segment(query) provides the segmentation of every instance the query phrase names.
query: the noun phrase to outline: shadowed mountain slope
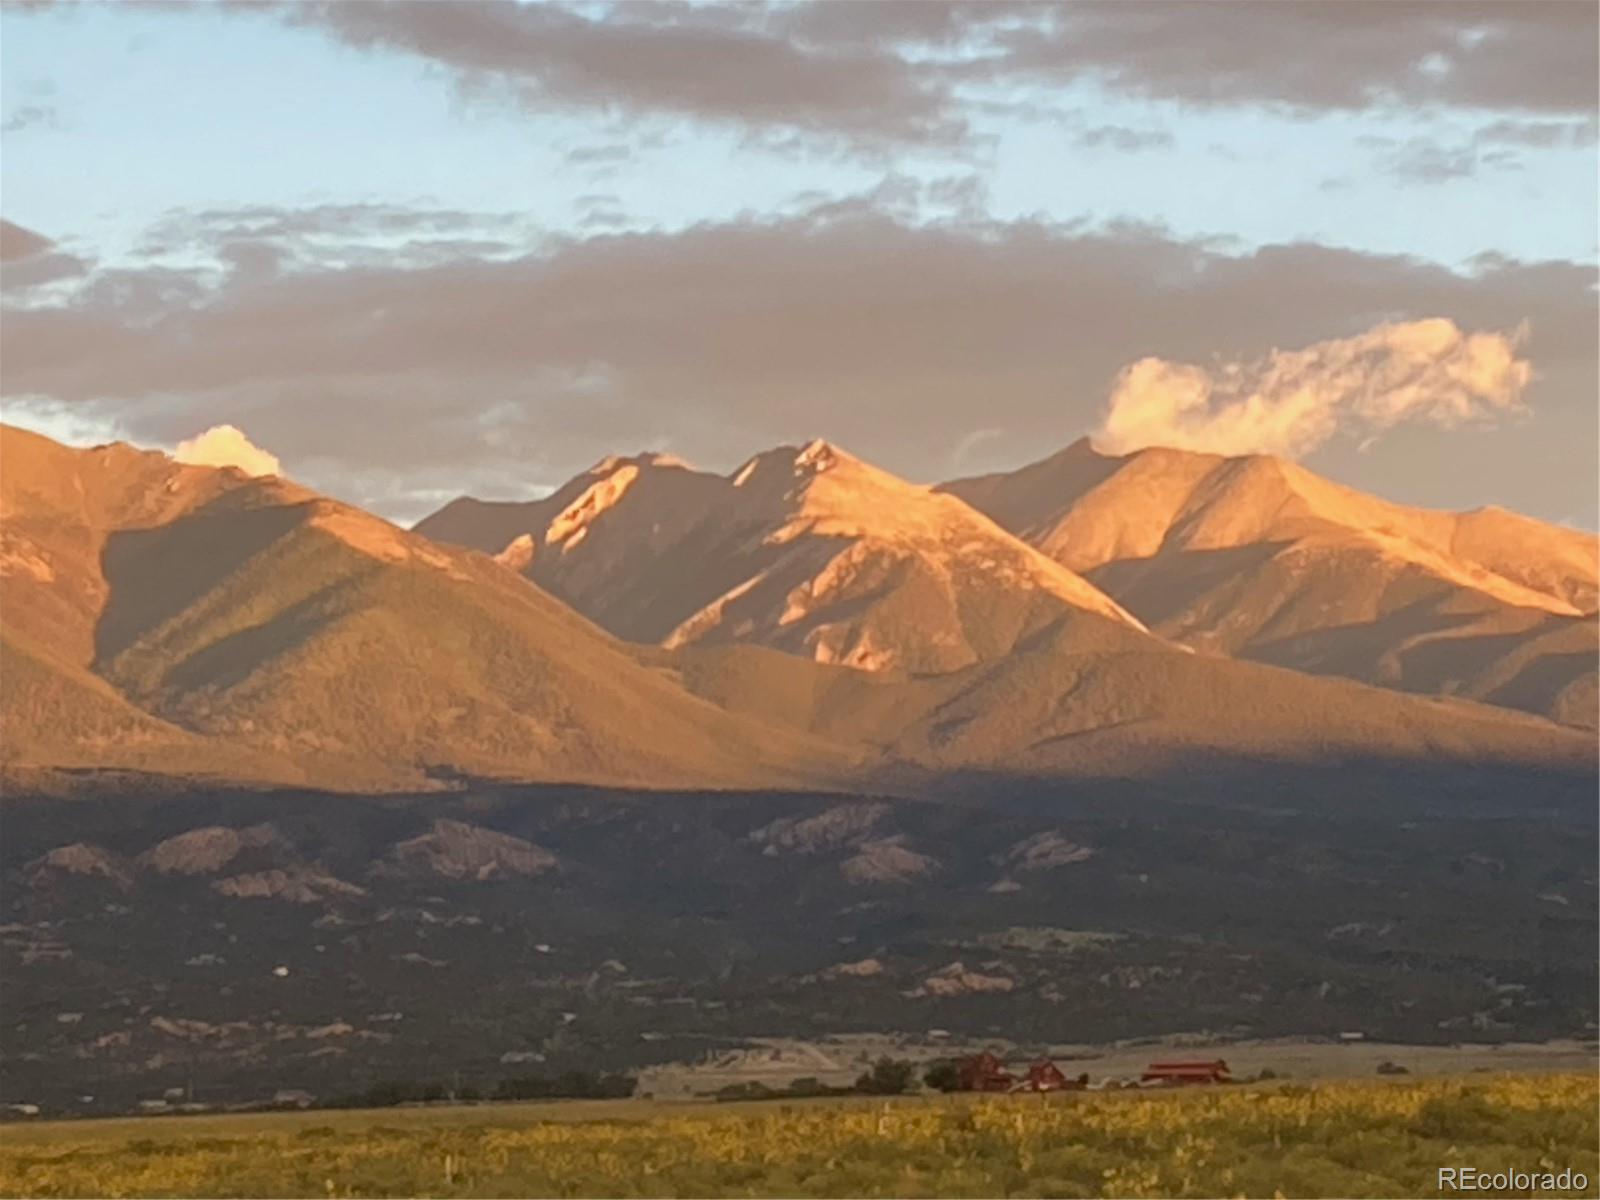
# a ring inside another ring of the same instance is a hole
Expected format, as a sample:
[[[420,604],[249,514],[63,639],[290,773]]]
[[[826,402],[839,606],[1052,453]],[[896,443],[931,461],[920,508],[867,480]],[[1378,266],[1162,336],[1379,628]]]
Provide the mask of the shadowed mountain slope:
[[[1082,440],[1054,456],[1010,473],[954,481],[944,486],[1059,562],[1085,575],[1162,635],[1204,652],[1248,658],[1319,674],[1336,674],[1402,690],[1464,697],[1536,712],[1572,724],[1595,726],[1597,543],[1594,537],[1491,508],[1458,514],[1406,508],[1333,484],[1293,464],[1267,457],[1229,458],[1163,448],[1106,457]]]
[[[4,487],[8,545],[3,594],[7,658],[3,692],[8,759],[20,766],[150,766],[154,758],[191,772],[197,761],[228,772],[253,759],[256,779],[310,778],[339,786],[380,787],[457,774],[712,785],[825,779],[843,763],[832,747],[730,714],[696,698],[519,576],[483,556],[434,544],[374,517],[276,479],[253,480],[232,471],[182,467],[120,446],[77,452],[7,429]]]
[[[686,686],[721,705],[837,738],[864,739],[886,758],[936,773],[980,769],[1032,776],[1155,778],[1214,763],[1291,764],[1337,763],[1466,765],[1592,771],[1593,738],[1545,720],[1474,703],[1407,695],[1337,679],[1322,679],[1282,668],[1178,651],[1132,633],[1117,647],[1064,621],[1032,636],[1008,657],[942,675],[895,680],[834,666],[821,666],[758,647],[697,648],[674,658]]]

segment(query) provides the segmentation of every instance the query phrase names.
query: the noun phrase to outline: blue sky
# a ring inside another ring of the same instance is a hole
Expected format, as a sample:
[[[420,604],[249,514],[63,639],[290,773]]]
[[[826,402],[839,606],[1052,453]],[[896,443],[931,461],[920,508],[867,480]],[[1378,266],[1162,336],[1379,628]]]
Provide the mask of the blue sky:
[[[104,247],[127,246],[168,210],[369,201],[524,213],[540,228],[577,233],[581,195],[615,194],[631,228],[669,228],[780,208],[804,191],[846,194],[871,188],[889,168],[927,179],[973,175],[988,187],[987,213],[1002,219],[1041,214],[1060,221],[1126,219],[1163,224],[1180,235],[1231,237],[1246,245],[1302,240],[1459,263],[1489,249],[1519,259],[1592,259],[1596,253],[1593,144],[1519,150],[1515,165],[1422,185],[1397,177],[1373,137],[1464,144],[1495,116],[1488,111],[1294,114],[1257,107],[1202,111],[1176,104],[1115,97],[1090,83],[1027,91],[1073,113],[1069,123],[999,114],[978,118],[996,144],[962,154],[900,152],[888,162],[794,158],[745,146],[740,132],[662,121],[650,132],[664,143],[625,167],[566,162],[567,152],[633,141],[638,132],[601,113],[538,111],[482,96],[438,64],[343,46],[308,28],[220,12],[195,4],[172,11],[75,5],[37,11],[7,7],[0,53],[0,110],[8,122],[34,107],[53,115],[6,134],[5,206],[10,219]],[[1171,143],[1134,151],[1078,144],[1074,132],[1109,126],[1165,137]],[[974,91],[1000,101],[1004,88]]]
[[[1578,323],[1597,248],[1595,112],[1582,87],[1559,81],[1574,5],[1542,23],[1460,5],[1462,29],[1440,31],[1437,13],[1320,33],[1301,82],[1283,50],[1311,42],[1293,21],[1339,19],[1336,6],[1304,6],[1280,20],[1244,5],[1204,5],[1264,39],[1209,74],[1172,56],[1184,29],[1105,29],[1120,17],[1089,6],[1083,27],[1026,42],[1043,9],[1001,20],[955,8],[951,37],[898,28],[945,11],[684,6],[348,5],[236,9],[198,3],[163,6],[49,5],[0,9],[0,105],[4,216],[82,266],[54,281],[12,292],[13,311],[79,317],[156,280],[187,280],[183,306],[220,311],[240,302],[246,275],[221,271],[221,246],[239,243],[239,210],[307,215],[340,206],[443,214],[420,242],[416,227],[356,221],[255,249],[275,271],[334,286],[383,259],[427,270],[574,252],[631,234],[640,253],[690,246],[689,232],[802,223],[828,207],[982,242],[1041,226],[1059,246],[1077,238],[1203,248],[1218,273],[1264,248],[1295,244],[1348,252],[1340,271],[1403,256],[1418,282],[1445,268],[1458,309],[1431,312],[1422,298],[1307,321],[1301,344],[1356,334],[1360,316],[1467,319],[1480,307],[1515,324],[1538,306],[1508,289],[1535,287],[1535,264],[1564,264],[1563,318]],[[573,364],[529,359],[515,388],[502,376],[458,379],[448,391],[463,428],[460,463],[408,481],[416,468],[311,436],[287,416],[354,384],[261,379],[126,388],[107,380],[55,392],[34,378],[7,387],[9,417],[60,431],[95,429],[170,445],[208,414],[272,429],[285,462],[318,485],[406,516],[454,490],[534,491],[557,484],[637,414],[639,431],[721,466],[745,443],[801,429],[785,393],[747,399],[732,430],[724,414],[667,434],[654,404],[700,385],[665,360],[629,371],[598,363],[630,389],[589,437],[533,438],[532,430],[571,413],[524,381]],[[1464,507],[1472,498],[1454,476],[1464,434],[1394,431],[1409,468],[1347,448],[1319,466],[1399,498]],[[1579,391],[1592,376],[1580,347],[1565,346],[1555,394],[1544,371],[1507,443],[1521,459],[1557,456],[1591,428]],[[762,65],[707,68],[710,82],[675,78],[674,39],[798,55],[793,120],[763,87]],[[1053,435],[1023,400],[1009,425],[1002,384],[996,412],[935,423],[951,447],[987,432],[994,466]],[[865,451],[910,474],[935,478],[954,461],[893,435],[913,413],[847,426]],[[1489,500],[1593,524],[1593,485],[1562,491],[1530,473]],[[857,86],[914,112],[897,126],[831,102],[826,90]],[[1250,355],[1281,344],[1244,311],[1208,353]],[[1051,428],[1063,442],[1091,428],[1107,388],[1086,385]],[[484,422],[511,406],[540,454],[505,455]],[[1527,267],[1497,295],[1477,304],[1468,285],[1486,260]],[[1485,36],[1527,88],[1481,82],[1473,56]],[[1127,357],[1189,348],[1179,326],[1128,341]],[[957,117],[962,137],[906,135],[906,124]],[[1534,328],[1530,353],[1537,371],[1545,319]],[[805,72],[821,62],[831,74],[815,85]]]

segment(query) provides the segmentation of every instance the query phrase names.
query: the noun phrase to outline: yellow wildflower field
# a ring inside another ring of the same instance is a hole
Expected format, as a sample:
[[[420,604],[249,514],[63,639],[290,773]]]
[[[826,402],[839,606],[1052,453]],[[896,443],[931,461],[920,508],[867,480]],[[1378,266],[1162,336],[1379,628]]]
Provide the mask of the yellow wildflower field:
[[[1569,1168],[1587,1177],[1584,1191],[1548,1194],[1595,1195],[1600,1173],[1600,1089],[1593,1077],[1567,1075],[1467,1077],[1235,1086],[1155,1092],[998,1097],[918,1097],[893,1101],[841,1100],[686,1106],[629,1101],[129,1120],[5,1127],[0,1133],[0,1194],[7,1196],[1304,1196],[1436,1196],[1439,1167],[1543,1173]]]

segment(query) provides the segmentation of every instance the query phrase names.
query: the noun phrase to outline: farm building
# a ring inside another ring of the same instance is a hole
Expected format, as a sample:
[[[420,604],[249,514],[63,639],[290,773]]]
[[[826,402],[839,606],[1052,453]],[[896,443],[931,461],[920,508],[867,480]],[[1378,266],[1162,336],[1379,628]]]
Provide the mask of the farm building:
[[[1231,1075],[1225,1060],[1188,1060],[1157,1062],[1151,1063],[1141,1077],[1141,1083],[1148,1085],[1181,1085],[1222,1083],[1231,1081]]]
[[[1009,1091],[1016,1081],[993,1054],[985,1052],[964,1060],[957,1066],[959,1090],[986,1092]]]
[[[1070,1079],[1049,1059],[1041,1059],[1030,1065],[1024,1078],[1012,1088],[1013,1091],[1044,1092],[1063,1090],[1082,1090],[1087,1087],[1088,1077],[1086,1073],[1075,1079]]]

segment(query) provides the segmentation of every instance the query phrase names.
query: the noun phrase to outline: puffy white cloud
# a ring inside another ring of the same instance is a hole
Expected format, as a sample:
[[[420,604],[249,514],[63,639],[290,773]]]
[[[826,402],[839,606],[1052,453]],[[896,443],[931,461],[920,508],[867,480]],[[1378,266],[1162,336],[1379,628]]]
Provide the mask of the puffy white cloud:
[[[255,445],[241,430],[229,423],[212,427],[195,437],[180,442],[174,452],[174,459],[185,464],[219,467],[234,467],[252,476],[278,475],[282,473],[279,458]]]
[[[1305,455],[1340,430],[1367,439],[1403,423],[1422,422],[1449,429],[1521,411],[1522,395],[1532,377],[1531,365],[1518,354],[1524,331],[1465,333],[1448,319],[1434,318],[1378,326],[1358,336],[1321,342],[1297,351],[1277,351],[1251,362],[1223,361],[1207,367],[1148,357],[1125,368],[1117,377],[1104,420],[1093,438],[1102,449],[1118,454],[1156,445],[1226,454],[1268,453],[1296,458]]]

